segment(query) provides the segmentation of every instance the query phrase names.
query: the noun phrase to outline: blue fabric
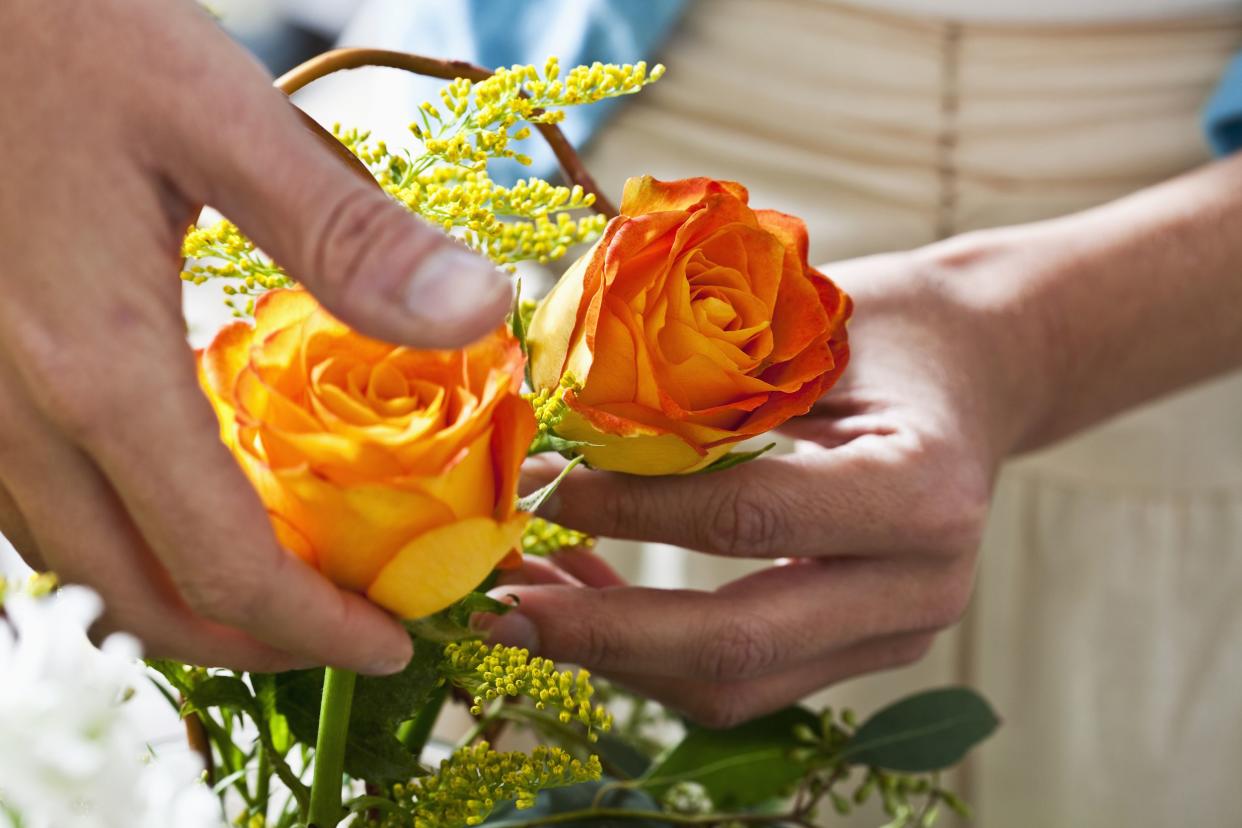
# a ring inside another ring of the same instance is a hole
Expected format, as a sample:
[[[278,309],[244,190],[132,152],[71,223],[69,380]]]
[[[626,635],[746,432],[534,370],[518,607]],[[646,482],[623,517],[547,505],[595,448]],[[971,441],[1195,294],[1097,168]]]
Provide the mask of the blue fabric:
[[[405,41],[408,51],[464,60],[491,67],[527,64],[542,66],[548,56],[558,56],[563,70],[596,61],[621,64],[651,59],[679,20],[689,0],[413,0],[417,3]],[[568,108],[562,129],[574,146],[582,147],[622,100],[613,100],[590,106]],[[544,144],[534,138],[525,143],[534,162],[530,168],[514,164],[493,164],[493,177],[507,182],[530,174],[549,175],[555,168],[555,160]],[[438,101],[439,81],[419,85],[419,100]]]
[[[1214,151],[1219,155],[1225,155],[1242,148],[1242,53],[1233,59],[1207,105],[1203,114],[1204,130]]]

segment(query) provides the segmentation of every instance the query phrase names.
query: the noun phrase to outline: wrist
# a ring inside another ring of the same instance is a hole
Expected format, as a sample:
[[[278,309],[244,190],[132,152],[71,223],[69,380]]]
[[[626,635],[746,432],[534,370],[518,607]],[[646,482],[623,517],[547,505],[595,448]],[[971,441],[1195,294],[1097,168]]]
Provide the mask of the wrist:
[[[1062,375],[1068,352],[1064,319],[1042,286],[1062,279],[1075,264],[1070,249],[1053,237],[1059,230],[1047,223],[970,232],[911,252],[916,262],[915,270],[949,310],[952,323],[967,328],[968,360],[973,384],[978,390],[978,419],[984,424],[991,453],[998,461],[1046,443],[1054,416],[1058,377]]]

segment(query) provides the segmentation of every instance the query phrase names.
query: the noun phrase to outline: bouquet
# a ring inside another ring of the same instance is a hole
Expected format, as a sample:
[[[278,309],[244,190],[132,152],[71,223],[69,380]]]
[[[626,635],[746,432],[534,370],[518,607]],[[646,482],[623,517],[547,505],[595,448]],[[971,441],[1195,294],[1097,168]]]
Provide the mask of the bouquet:
[[[557,61],[495,70],[392,52],[340,49],[300,67],[277,82],[287,93],[331,71],[365,65],[393,66],[446,79],[439,103],[423,103],[407,149],[395,149],[356,129],[313,130],[349,164],[406,207],[501,266],[576,258],[542,302],[517,298],[508,323],[461,351],[419,351],[366,338],[334,318],[226,220],[190,230],[184,242],[186,281],[220,283],[236,319],[198,354],[200,382],[218,417],[221,437],[262,499],[280,544],[344,589],[360,592],[406,622],[415,656],[399,675],[371,679],[333,668],[267,675],[149,660],[151,678],[176,708],[201,763],[202,789],[218,796],[217,818],[242,826],[442,828],[471,825],[810,825],[824,807],[843,813],[876,796],[894,826],[930,826],[940,807],[965,808],[936,778],[997,725],[988,704],[966,688],[941,689],[904,699],[860,722],[852,712],[792,707],[729,730],[704,729],[625,691],[517,648],[485,643],[471,619],[510,608],[487,594],[501,572],[529,556],[588,546],[594,539],[532,516],[560,480],[520,498],[521,464],[532,454],[556,452],[576,464],[641,476],[716,472],[759,455],[737,447],[806,412],[848,367],[850,298],[807,261],[807,229],[797,217],[751,207],[745,186],[727,180],[630,178],[615,209],[556,127],[565,109],[639,91],[662,75],[661,67],[582,65],[562,74]],[[564,168],[566,187],[531,177],[506,188],[489,177],[490,161],[530,162],[520,148],[535,130],[547,140]],[[0,777],[0,822],[27,828],[68,825],[45,808],[8,774]],[[67,589],[53,597],[15,599],[10,626],[0,625],[0,665],[37,641],[28,621],[41,603],[91,600]],[[461,706],[473,723],[453,746],[431,738],[438,719],[451,706]],[[535,733],[543,743],[529,751],[497,748],[515,728]],[[75,825],[112,825],[117,808],[100,799],[91,806],[110,813]],[[0,702],[0,735],[10,726],[13,707]],[[124,694],[113,680],[107,703]],[[79,612],[78,638],[91,618]]]

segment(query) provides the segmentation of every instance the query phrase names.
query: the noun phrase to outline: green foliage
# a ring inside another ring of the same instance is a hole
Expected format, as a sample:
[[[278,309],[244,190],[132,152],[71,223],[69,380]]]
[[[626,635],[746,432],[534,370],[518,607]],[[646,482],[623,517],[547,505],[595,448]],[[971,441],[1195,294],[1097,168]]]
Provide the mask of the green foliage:
[[[362,823],[380,828],[438,828],[480,824],[500,802],[512,801],[519,810],[534,807],[538,792],[600,779],[601,773],[598,759],[592,757],[584,762],[555,747],[539,746],[529,753],[494,751],[486,741],[460,749],[441,764],[436,774],[392,789],[395,808],[374,819]]]
[[[959,762],[971,748],[991,734],[999,724],[999,719],[985,700],[969,688],[955,687],[922,692],[901,700],[875,713],[853,735],[840,754],[851,762],[897,771],[917,773],[939,770]]]
[[[537,798],[532,808],[520,811],[508,804],[497,807],[490,818],[483,824],[489,828],[508,828],[512,826],[528,826],[533,822],[555,815],[576,812],[588,813],[597,808],[620,809],[636,814],[650,813],[650,818],[627,817],[623,820],[607,820],[597,817],[561,824],[567,828],[609,828],[613,826],[629,828],[667,828],[670,824],[660,819],[662,811],[659,803],[644,791],[618,786],[615,778],[605,777],[597,781],[544,791]]]
[[[816,727],[819,717],[804,708],[791,707],[727,730],[714,730],[691,725],[682,741],[648,771],[641,781],[642,788],[659,799],[677,783],[694,781],[703,787],[715,805],[729,810],[758,805],[786,792],[807,773],[808,763],[794,757],[799,744],[795,734],[795,727]]]
[[[404,722],[413,718],[441,679],[438,667],[443,655],[443,644],[415,638],[414,657],[402,672],[384,677],[359,677],[355,686],[349,735],[345,753],[345,770],[352,777],[383,784],[404,780],[424,774],[425,770],[397,737],[398,728]],[[277,710],[284,715],[294,736],[303,744],[314,745],[318,729],[324,670],[315,669],[280,674],[275,677]]]
[[[578,456],[568,462],[554,480],[534,492],[518,499],[516,507],[518,511],[535,512],[556,490],[565,477],[572,469],[583,461],[582,457]]]
[[[521,540],[521,549],[523,553],[546,557],[557,552],[593,548],[596,539],[589,534],[575,530],[535,517],[530,520],[524,530]]]
[[[588,671],[558,670],[554,662],[541,657],[533,656],[525,649],[498,644],[489,646],[479,640],[448,644],[445,648],[445,672],[453,682],[473,695],[472,714],[482,716],[484,704],[498,699],[524,697],[534,702],[537,710],[552,709],[562,724],[568,724],[576,720],[586,727],[592,736],[595,729],[606,730],[611,728],[612,720],[607,711],[592,702],[594,691]]]

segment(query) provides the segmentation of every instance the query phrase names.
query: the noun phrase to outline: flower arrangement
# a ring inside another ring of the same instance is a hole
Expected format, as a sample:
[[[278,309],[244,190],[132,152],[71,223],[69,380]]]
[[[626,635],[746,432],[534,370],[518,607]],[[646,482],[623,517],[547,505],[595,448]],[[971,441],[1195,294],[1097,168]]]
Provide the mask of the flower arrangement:
[[[287,93],[336,69],[383,64],[444,78],[441,101],[421,106],[409,149],[395,149],[361,131],[308,124],[342,159],[406,207],[503,267],[526,261],[550,264],[590,244],[543,302],[517,301],[509,324],[460,351],[420,351],[364,338],[331,316],[227,220],[186,234],[184,280],[222,283],[235,317],[198,356],[201,385],[219,419],[220,435],[261,497],[280,543],[338,585],[365,595],[405,621],[415,646],[412,662],[397,675],[373,679],[330,668],[268,675],[149,660],[150,676],[183,717],[203,785],[147,782],[165,762],[147,761],[125,718],[124,688],[133,682],[133,644],[119,638],[94,651],[83,637],[98,603],[78,588],[39,598],[23,592],[9,596],[0,641],[0,826],[202,825],[439,828],[484,824],[520,828],[554,824],[719,825],[810,825],[825,806],[843,813],[874,795],[896,826],[931,826],[940,807],[965,808],[936,778],[997,725],[988,704],[967,689],[950,688],[908,697],[859,723],[852,712],[793,707],[723,732],[690,725],[619,688],[512,647],[486,644],[470,624],[473,615],[510,609],[485,592],[518,556],[592,544],[592,538],[531,516],[557,483],[519,499],[517,477],[528,454],[553,451],[594,467],[638,474],[685,474],[720,469],[757,455],[732,448],[807,410],[847,367],[850,298],[807,262],[806,228],[796,217],[750,207],[744,186],[723,181],[631,179],[615,210],[556,127],[566,108],[638,92],[663,74],[660,66],[525,67],[495,70],[396,52],[339,49],[300,67],[277,82]],[[529,163],[520,146],[537,130],[552,146],[570,185],[530,178],[507,188],[490,179],[488,163],[499,158]],[[474,724],[454,747],[432,744],[432,730],[447,705],[461,705]],[[42,728],[33,685],[49,706],[74,697],[74,715]],[[528,752],[495,746],[514,728],[530,730],[544,742]],[[10,775],[8,743],[34,745],[34,758]],[[652,738],[652,723],[682,734],[668,744]],[[116,799],[141,789],[148,800]]]

